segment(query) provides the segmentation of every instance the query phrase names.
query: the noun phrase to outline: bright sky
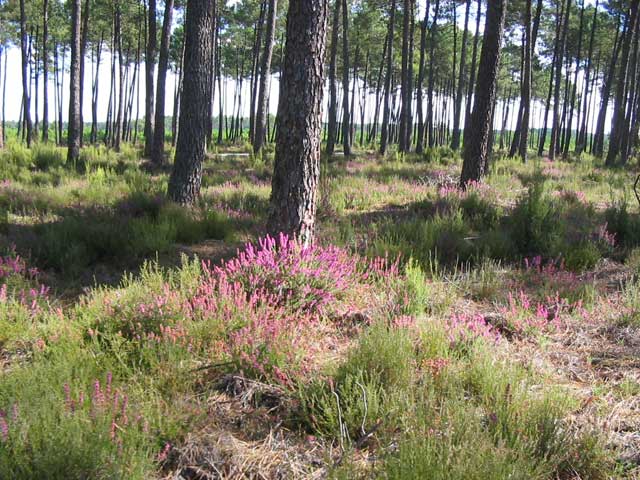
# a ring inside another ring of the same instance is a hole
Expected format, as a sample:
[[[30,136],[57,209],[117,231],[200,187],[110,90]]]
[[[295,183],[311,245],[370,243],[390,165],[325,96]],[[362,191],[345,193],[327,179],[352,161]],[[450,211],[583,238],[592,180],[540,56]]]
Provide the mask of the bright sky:
[[[16,121],[20,114],[22,90],[21,85],[20,52],[16,47],[7,50],[8,55],[6,111],[7,120]],[[100,97],[98,103],[98,119],[102,122],[106,118],[110,79],[109,73],[110,55],[104,54],[100,75]],[[83,114],[85,119],[91,119],[90,94],[91,90],[91,67],[88,63],[85,81],[85,102]],[[223,83],[223,101],[230,106],[225,111],[230,112],[234,98],[235,82],[230,79]],[[169,73],[167,80],[167,99],[166,111],[169,116],[173,110],[173,94],[176,78],[173,74]],[[271,92],[270,110],[274,115],[277,109],[278,93],[278,81],[275,77],[271,83]],[[64,78],[63,99],[63,119],[67,119],[68,111],[68,84],[69,78],[67,73]],[[248,116],[249,82],[244,82],[242,95],[244,115]],[[141,95],[139,108],[141,118],[144,111],[144,76],[142,74],[140,87]],[[54,94],[53,82],[50,82],[49,90],[51,122],[54,115],[54,108],[53,104]],[[372,111],[373,95],[367,99],[367,119]],[[464,7],[460,6],[459,22],[463,22]],[[419,0],[420,9],[424,10],[427,0]],[[216,113],[219,93],[216,88]],[[533,118],[533,126],[537,128],[537,118]],[[475,13],[475,0],[473,2],[472,17]],[[584,0],[589,4],[593,4],[595,0]],[[40,113],[39,117],[42,117],[42,105],[39,105]],[[32,98],[33,110],[36,100]],[[510,125],[516,120],[510,119]],[[356,102],[356,109],[359,109],[358,102]],[[69,64],[69,57],[65,63]],[[359,118],[359,111],[357,111],[357,118]],[[136,108],[134,104],[134,117]],[[500,104],[497,111],[501,110]],[[501,118],[501,113],[496,118]]]

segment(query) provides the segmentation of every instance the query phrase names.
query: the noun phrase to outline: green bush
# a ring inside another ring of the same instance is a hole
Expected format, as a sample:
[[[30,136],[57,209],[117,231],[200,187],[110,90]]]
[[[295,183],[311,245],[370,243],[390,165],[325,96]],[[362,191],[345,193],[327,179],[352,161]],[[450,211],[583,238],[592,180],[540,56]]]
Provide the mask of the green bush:
[[[65,150],[59,148],[48,144],[38,144],[32,148],[32,154],[33,162],[38,169],[43,170],[48,170],[66,166],[66,154]]]
[[[510,229],[514,243],[522,255],[532,255],[541,254],[547,256],[554,256],[558,250],[558,246],[562,236],[562,225],[560,211],[553,202],[545,193],[544,182],[539,180],[535,180],[529,186],[527,192],[521,196],[510,218]]]

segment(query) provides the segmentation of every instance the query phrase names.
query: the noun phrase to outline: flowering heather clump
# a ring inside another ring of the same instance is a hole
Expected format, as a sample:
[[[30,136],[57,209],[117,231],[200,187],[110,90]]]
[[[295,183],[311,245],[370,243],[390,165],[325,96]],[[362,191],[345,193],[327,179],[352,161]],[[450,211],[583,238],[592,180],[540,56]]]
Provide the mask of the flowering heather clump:
[[[14,255],[0,257],[0,304],[8,305],[10,303],[25,308],[31,316],[35,315],[41,312],[44,305],[48,303],[50,289],[46,286],[38,283],[39,271],[34,268],[28,268],[25,262],[20,256]]]
[[[543,263],[541,256],[537,256],[532,258],[525,258],[524,263],[525,268],[523,273],[526,284],[542,294],[543,301],[548,297],[558,297],[569,304],[574,304],[580,300],[584,300],[585,296],[588,292],[587,288],[590,286],[589,277],[584,275],[580,276],[573,272],[566,269],[562,260],[558,261],[551,261]]]
[[[492,341],[497,341],[500,337],[499,333],[495,331],[493,327],[489,324],[484,316],[479,314],[470,314],[462,313],[460,314],[452,314],[445,324],[445,330],[448,336],[449,340],[452,344],[465,344],[479,338]]]
[[[545,301],[538,302],[532,301],[528,295],[520,290],[516,296],[509,292],[508,305],[500,307],[498,310],[505,320],[506,326],[511,332],[519,335],[536,333],[559,327],[561,324],[560,315],[569,308],[568,302],[557,295],[554,297],[547,297]]]
[[[605,224],[599,226],[593,235],[595,240],[602,243],[610,248],[616,247],[616,234],[609,232],[607,223],[603,223]]]
[[[265,295],[273,295],[276,303],[286,306],[292,310],[324,313],[326,309],[345,298],[345,293],[363,281],[363,276],[358,270],[358,260],[340,248],[333,246],[317,246],[304,247],[281,233],[277,239],[268,236],[260,240],[257,248],[250,244],[233,259],[213,269],[213,274],[226,278],[229,284],[240,283],[246,291],[263,291]]]

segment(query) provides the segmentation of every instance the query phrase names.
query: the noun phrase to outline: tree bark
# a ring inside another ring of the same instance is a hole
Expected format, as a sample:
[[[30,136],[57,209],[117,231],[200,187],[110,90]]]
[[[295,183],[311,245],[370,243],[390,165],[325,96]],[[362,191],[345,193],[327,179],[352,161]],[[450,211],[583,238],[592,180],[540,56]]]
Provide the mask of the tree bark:
[[[81,42],[81,0],[73,0],[72,5],[71,48],[70,81],[70,86],[68,140],[68,148],[67,161],[70,163],[76,162],[79,157],[81,143],[80,140],[81,133],[80,116],[80,64]]]
[[[531,105],[531,91],[532,69],[532,55],[534,47],[532,40],[532,27],[531,23],[532,9],[532,4],[531,0],[526,0],[524,28],[525,28],[525,49],[524,72],[522,92],[522,113],[520,131],[519,148],[518,153],[524,163],[527,159],[528,141]]]
[[[506,7],[506,0],[495,0],[488,3],[483,43],[481,51],[474,105],[471,124],[465,134],[466,141],[464,145],[463,164],[460,182],[461,187],[465,188],[469,181],[479,181],[486,173],[489,138],[493,133],[492,118],[492,111],[496,93],[497,75],[499,69],[501,45],[503,36]]]
[[[42,142],[47,144],[49,133],[49,118],[48,73],[49,67],[48,44],[48,28],[49,30],[48,19],[49,15],[48,0],[43,0],[43,31],[42,46],[43,68],[43,108],[42,131]]]
[[[626,106],[626,89],[629,76],[629,58],[632,40],[635,35],[637,17],[640,0],[631,0],[628,18],[628,25],[623,40],[617,80],[616,95],[614,99],[614,111],[612,121],[612,126],[610,135],[609,148],[605,164],[612,167],[615,164],[622,149],[622,144],[623,136],[627,133],[625,128]]]
[[[343,92],[342,103],[343,108],[342,133],[343,152],[345,157],[351,155],[350,115],[349,106],[349,73],[350,67],[349,50],[348,27],[348,5],[346,0],[342,0],[342,18],[343,22],[342,41],[343,70],[342,81]]]
[[[309,245],[314,241],[317,192],[320,170],[320,139],[328,4],[327,0],[308,0],[304,2],[290,2],[287,19],[286,41],[278,108],[278,129],[276,135],[276,149],[268,230],[273,235],[283,232],[296,238],[304,245]]]
[[[268,103],[271,72],[271,66],[275,34],[277,6],[277,0],[269,0],[268,4],[267,21],[267,26],[264,49],[260,70],[260,79],[255,122],[254,153],[258,154],[261,150],[266,141],[266,122],[268,114]]]
[[[185,24],[185,38],[183,88],[180,109],[180,122],[174,167],[168,184],[168,195],[174,201],[181,204],[192,204],[199,196],[202,177],[202,163],[206,154],[207,128],[207,120],[209,113],[209,104],[204,100],[210,95],[212,78],[211,71],[213,67],[211,51],[213,47],[211,31],[215,26],[215,0],[188,0]]]
[[[166,80],[169,58],[169,51],[173,13],[173,0],[166,0],[159,56],[157,85],[156,90],[156,98],[155,115],[152,151],[151,159],[154,164],[159,165],[164,162],[165,121]]]
[[[28,69],[29,64],[28,57],[28,42],[25,7],[25,0],[20,0],[20,30],[21,52],[22,65],[23,109],[24,121],[26,125],[26,136],[27,146],[31,147],[33,126],[31,116],[31,112],[29,92],[29,85],[30,81]]]
[[[149,0],[148,7],[147,34],[147,44],[145,62],[145,118],[144,131],[145,141],[144,154],[147,158],[151,156],[153,147],[154,123],[154,78],[155,60],[157,45],[156,3],[156,0]]]
[[[569,24],[571,0],[566,0],[564,12],[564,23],[563,32],[561,38],[557,39],[557,54],[555,68],[555,86],[554,95],[553,118],[551,137],[551,143],[549,149],[549,159],[554,161],[560,137],[560,124],[561,120],[559,111],[560,105],[560,92],[562,73],[562,66],[566,49],[566,41]]]
[[[394,28],[395,18],[396,0],[392,0],[391,6],[389,11],[390,15],[388,29],[388,35],[389,41],[387,51],[387,59],[385,83],[384,87],[383,112],[383,116],[381,130],[380,153],[382,156],[386,153],[389,137],[389,124],[391,113],[391,107],[389,103],[391,90],[391,83],[393,72],[393,48]]]
[[[585,73],[585,90],[583,96],[583,111],[582,122],[580,127],[576,144],[576,154],[580,155],[584,150],[586,144],[587,132],[587,125],[589,101],[589,94],[588,96],[591,75],[593,51],[597,21],[597,17],[599,4],[599,0],[596,0],[594,9],[594,13],[592,21],[587,60],[587,65]]]
[[[459,77],[458,81],[453,123],[453,133],[451,147],[454,151],[460,149],[461,133],[460,124],[461,116],[464,82],[466,75],[467,36],[468,35],[467,31],[470,12],[471,0],[467,0],[465,14],[464,27],[462,39]]]
[[[433,21],[431,26],[429,38],[430,40],[430,56],[428,86],[427,111],[428,144],[431,149],[435,145],[433,101],[434,82],[435,46],[435,36],[437,32],[437,24],[439,13],[440,0],[436,0]]]

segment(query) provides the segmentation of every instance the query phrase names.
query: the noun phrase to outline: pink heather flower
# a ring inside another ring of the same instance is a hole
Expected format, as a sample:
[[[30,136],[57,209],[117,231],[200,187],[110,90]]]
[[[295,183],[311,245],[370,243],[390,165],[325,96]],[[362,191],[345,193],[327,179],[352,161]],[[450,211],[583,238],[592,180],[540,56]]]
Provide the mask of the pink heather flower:
[[[171,449],[171,445],[170,443],[166,443],[163,449],[161,450],[157,456],[157,461],[160,463],[164,462],[168,457],[168,455]]]
[[[0,415],[0,439],[4,442],[8,441],[9,430],[9,426],[4,416]]]

